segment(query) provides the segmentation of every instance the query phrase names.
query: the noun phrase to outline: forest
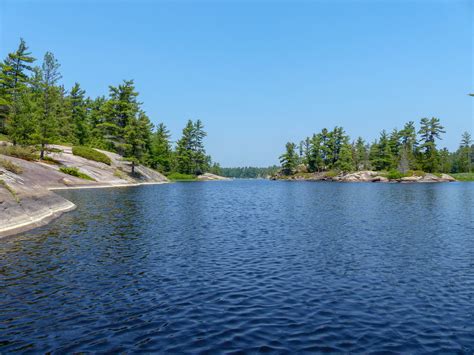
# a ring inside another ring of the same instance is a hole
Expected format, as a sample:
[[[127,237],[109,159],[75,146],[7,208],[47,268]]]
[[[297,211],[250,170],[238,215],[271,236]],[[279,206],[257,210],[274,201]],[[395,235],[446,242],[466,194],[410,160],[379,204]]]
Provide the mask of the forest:
[[[442,139],[442,134],[446,133],[438,118],[421,118],[418,129],[413,121],[406,123],[402,129],[394,129],[389,133],[384,129],[375,141],[369,143],[361,137],[353,140],[347,135],[342,127],[336,127],[332,130],[324,129],[303,140],[298,144],[288,142],[284,153],[280,156],[281,170],[284,175],[293,175],[302,164],[308,172],[322,172],[331,170],[348,172],[365,170],[390,171],[394,174],[404,175],[409,171],[415,171],[419,170],[430,173],[469,173],[473,171],[474,161],[474,146],[469,132],[463,132],[460,142],[459,148],[454,152],[438,148],[438,141]]]
[[[17,49],[10,53],[0,64],[0,140],[9,140],[13,145],[37,147],[40,159],[44,159],[47,146],[52,143],[96,148],[119,153],[133,165],[140,163],[155,169],[167,175],[174,173],[193,175],[199,175],[205,172],[219,172],[219,165],[212,163],[211,157],[207,154],[203,143],[206,133],[201,120],[189,120],[183,130],[181,138],[174,144],[171,140],[171,135],[164,123],[153,125],[143,108],[133,80],[124,80],[116,86],[110,85],[108,95],[92,98],[87,96],[85,91],[77,82],[69,90],[61,84],[60,64],[52,52],[47,52],[44,56],[41,65],[36,65],[37,61],[22,38]]]

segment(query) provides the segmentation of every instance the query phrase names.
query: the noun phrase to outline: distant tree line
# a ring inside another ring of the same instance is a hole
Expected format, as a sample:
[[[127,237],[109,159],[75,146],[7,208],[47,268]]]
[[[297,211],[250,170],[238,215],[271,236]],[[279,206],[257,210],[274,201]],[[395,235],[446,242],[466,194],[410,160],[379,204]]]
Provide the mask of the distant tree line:
[[[217,168],[206,153],[203,141],[206,136],[202,122],[189,120],[182,132],[182,136],[174,145],[171,141],[171,135],[164,124],[160,123],[155,127],[143,110],[133,80],[125,80],[117,86],[110,86],[108,95],[94,98],[87,97],[85,92],[77,82],[69,91],[61,83],[60,65],[51,51],[45,54],[41,66],[34,66],[36,61],[29,51],[25,41],[21,39],[18,48],[7,56],[0,64],[0,134],[8,135],[11,142],[16,145],[38,145],[40,152],[40,158],[44,158],[46,145],[54,143],[64,143],[94,147],[119,153],[132,163],[132,169],[139,162],[165,173],[176,172],[187,174],[199,174]]]
[[[458,149],[454,152],[449,152],[446,148],[438,149],[437,142],[445,131],[438,118],[422,118],[418,130],[413,121],[407,122],[401,130],[395,129],[389,133],[383,130],[375,141],[368,143],[361,137],[352,141],[342,127],[336,127],[331,131],[325,128],[300,142],[298,145],[291,142],[287,142],[285,152],[280,156],[281,170],[283,174],[290,175],[296,172],[299,166],[309,172],[320,172],[332,170],[344,171],[373,170],[384,171],[397,170],[404,174],[409,170],[422,170],[426,172],[456,173],[473,171],[474,165],[474,146],[469,132],[464,132]]]
[[[274,174],[279,170],[279,166],[273,166],[269,167],[236,167],[220,168],[220,175],[227,177],[238,178],[265,178]]]

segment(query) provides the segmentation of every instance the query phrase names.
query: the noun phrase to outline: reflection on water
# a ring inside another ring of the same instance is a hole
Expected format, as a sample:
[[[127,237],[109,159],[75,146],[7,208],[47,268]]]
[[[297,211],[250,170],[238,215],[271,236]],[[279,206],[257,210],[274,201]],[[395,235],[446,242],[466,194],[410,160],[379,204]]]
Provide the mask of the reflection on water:
[[[403,352],[472,352],[474,348],[474,184],[463,183],[423,185],[314,183],[300,182],[236,181],[205,183],[185,183],[115,189],[62,191],[62,195],[76,203],[78,209],[39,229],[2,242],[0,254],[0,351],[63,352],[85,351],[96,352],[193,352],[222,350],[362,352],[368,350]]]

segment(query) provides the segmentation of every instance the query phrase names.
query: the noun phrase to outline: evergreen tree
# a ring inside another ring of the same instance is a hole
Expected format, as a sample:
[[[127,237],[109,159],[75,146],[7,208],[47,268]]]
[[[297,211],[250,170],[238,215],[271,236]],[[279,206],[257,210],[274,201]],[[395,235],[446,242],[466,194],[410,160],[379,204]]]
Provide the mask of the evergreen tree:
[[[379,140],[374,142],[370,150],[370,159],[372,167],[376,170],[390,170],[392,166],[393,162],[393,158],[388,136],[385,130],[383,130],[380,135]]]
[[[74,128],[73,138],[75,142],[80,145],[85,145],[88,141],[90,132],[90,128],[87,119],[87,112],[85,98],[85,91],[81,89],[80,84],[76,82],[72,88],[69,95],[68,100],[68,107],[70,118]]]
[[[280,161],[282,168],[282,172],[286,175],[290,175],[294,173],[298,164],[298,155],[296,151],[296,146],[294,143],[288,142],[286,145],[286,152],[280,156]]]
[[[131,162],[131,170],[132,174],[135,174],[135,168],[137,164],[139,164],[143,156],[146,151],[149,138],[150,126],[150,122],[147,116],[141,111],[139,117],[130,117],[124,129],[124,138],[125,142],[124,146],[125,150],[124,154],[127,160]]]
[[[104,118],[97,124],[96,128],[100,130],[101,134],[106,145],[106,149],[118,151],[119,154],[125,154],[126,149],[124,135],[124,130],[129,123],[136,119],[139,112],[141,104],[137,100],[138,94],[135,89],[133,80],[125,80],[117,87],[109,86],[109,99],[105,101],[101,109],[101,114]]]
[[[469,132],[464,132],[461,139],[461,143],[457,153],[458,165],[459,172],[471,172],[472,167],[471,164],[471,150],[472,140],[471,136]]]
[[[354,166],[356,170],[365,170],[369,168],[368,149],[366,144],[363,138],[362,137],[358,137],[357,141],[353,144],[354,148],[353,158],[354,162]]]
[[[16,51],[8,54],[3,63],[0,63],[0,133],[7,133],[7,120],[15,121],[17,118],[24,121],[24,112],[25,108],[20,106],[25,104],[25,99],[20,97],[27,94],[27,85],[29,81],[28,73],[33,70],[32,63],[36,60],[31,55],[24,40],[20,38],[20,43]],[[13,125],[18,125],[18,122],[13,122]],[[23,116],[23,117],[17,117],[17,114]]]
[[[189,119],[186,125],[182,132],[182,137],[178,140],[176,150],[176,168],[179,173],[188,174],[194,174],[193,148],[194,123]]]
[[[314,134],[310,140],[310,144],[308,158],[308,171],[313,172],[320,171],[324,169],[324,162],[323,153],[321,147],[322,134]]]
[[[162,172],[170,172],[172,165],[172,150],[170,140],[171,135],[169,131],[163,123],[161,123],[157,126],[156,131],[152,134],[151,150],[150,165],[154,168]]]
[[[46,145],[51,143],[57,136],[58,129],[56,111],[60,94],[59,88],[55,86],[58,81],[61,77],[59,70],[60,65],[54,56],[51,52],[47,52],[44,57],[42,69],[41,95],[39,99],[39,107],[40,111],[37,116],[35,128],[34,139],[36,143],[40,145],[40,159],[44,159],[44,153]]]
[[[349,172],[354,170],[354,166],[352,156],[352,151],[348,136],[343,135],[340,142],[338,144],[339,148],[337,160],[335,163],[335,167],[340,171]]]
[[[420,134],[422,144],[421,145],[421,163],[424,171],[429,172],[435,172],[438,167],[439,160],[435,139],[441,139],[440,134],[445,133],[444,128],[440,123],[440,119],[434,117],[430,119],[426,118],[422,118],[420,122],[420,129],[418,133]]]

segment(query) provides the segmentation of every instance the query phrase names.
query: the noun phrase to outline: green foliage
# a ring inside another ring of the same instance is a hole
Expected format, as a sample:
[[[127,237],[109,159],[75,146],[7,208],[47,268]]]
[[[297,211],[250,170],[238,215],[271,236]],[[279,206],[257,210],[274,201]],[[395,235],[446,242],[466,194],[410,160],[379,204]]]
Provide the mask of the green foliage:
[[[423,177],[427,174],[424,171],[420,170],[408,170],[406,174],[406,176],[408,176]]]
[[[406,176],[406,175],[397,170],[391,170],[387,173],[386,177],[390,180],[395,180],[400,179]]]
[[[175,172],[168,175],[167,176],[168,179],[175,181],[192,181],[197,180],[196,176],[195,175],[179,173],[177,172]]]
[[[280,167],[277,166],[270,167],[263,168],[255,167],[240,167],[220,168],[220,175],[225,177],[238,178],[266,178],[267,176],[271,176],[277,173]]]
[[[195,122],[189,119],[183,131],[181,139],[177,142],[176,153],[176,168],[177,172],[190,175],[199,175],[210,169],[210,159],[206,154],[204,147],[203,140],[207,134],[204,130],[203,123],[199,120]]]
[[[15,190],[10,186],[2,179],[0,179],[0,186],[4,187],[12,196],[18,204],[19,202],[20,204],[20,200]]]
[[[203,141],[206,135],[201,121],[192,122],[183,131],[183,135],[174,148],[171,142],[171,136],[164,124],[157,125],[156,131],[142,108],[133,80],[125,80],[118,85],[109,87],[108,97],[88,98],[79,83],[75,83],[69,92],[60,83],[61,76],[59,63],[51,52],[46,53],[41,67],[31,65],[35,60],[30,54],[25,43],[22,39],[17,50],[9,54],[5,60],[0,63],[0,131],[2,140],[8,132],[9,140],[15,145],[34,145],[39,147],[40,159],[47,160],[45,153],[49,144],[58,143],[70,146],[91,147],[119,153],[132,163],[132,172],[137,164],[144,164],[165,173],[176,171],[192,175],[212,171],[217,174],[220,168],[217,164],[213,164],[210,157],[206,155]],[[89,152],[87,158],[108,163],[108,159],[96,158],[98,154]]]
[[[79,169],[75,167],[61,167],[59,170],[64,173],[69,175],[77,177],[82,179],[94,181],[96,180],[94,179],[88,175],[79,171]]]
[[[45,163],[53,165],[61,165],[61,162],[51,157],[52,156],[45,155],[42,160]]]
[[[10,145],[0,145],[0,154],[11,156],[21,159],[29,161],[32,161],[38,159],[38,155],[35,148],[33,147],[14,146]]]
[[[463,181],[474,181],[474,173],[454,173],[450,175],[456,179],[456,180]]]
[[[285,175],[291,175],[295,173],[299,160],[298,156],[296,152],[296,146],[293,142],[288,142],[286,145],[286,152],[280,156],[280,161],[282,168],[282,173]]]
[[[91,160],[103,163],[109,165],[111,165],[111,159],[105,154],[92,148],[83,146],[73,146],[72,151],[73,155],[79,156],[89,160]]]
[[[8,171],[9,171],[15,174],[21,174],[23,171],[23,169],[18,165],[14,163],[9,160],[4,159],[0,158],[0,167],[2,167]]]

